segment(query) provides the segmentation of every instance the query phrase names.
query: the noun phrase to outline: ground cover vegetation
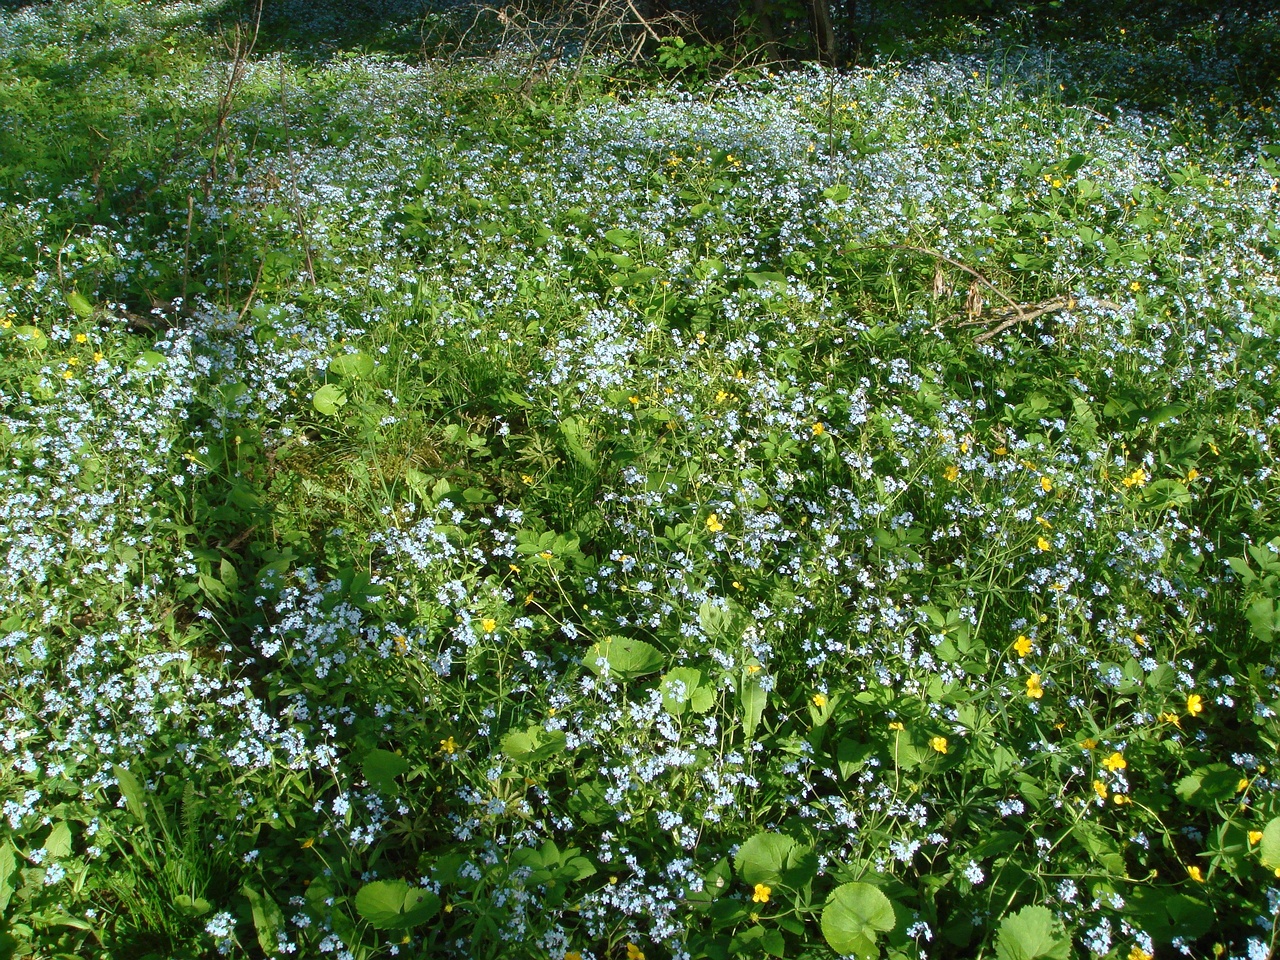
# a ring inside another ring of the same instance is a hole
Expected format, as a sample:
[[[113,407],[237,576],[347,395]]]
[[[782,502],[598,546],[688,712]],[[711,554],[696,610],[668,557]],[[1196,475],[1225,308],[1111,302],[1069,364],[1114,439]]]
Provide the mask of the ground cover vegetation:
[[[1037,44],[1017,16],[950,18],[931,36],[919,16],[857,23],[897,51],[833,73],[815,66],[720,69],[729,47],[691,36],[642,61],[513,47],[497,19],[475,28],[503,49],[485,58],[422,56],[466,40],[461,6],[375,10],[356,35],[333,39],[345,7],[269,5],[262,16],[209,2],[74,0],[0,12],[0,690],[0,950],[17,957],[383,956],[592,958],[741,957],[1273,957],[1280,906],[1280,686],[1275,648],[1280,625],[1280,293],[1272,15],[1092,22],[1088,42]]]

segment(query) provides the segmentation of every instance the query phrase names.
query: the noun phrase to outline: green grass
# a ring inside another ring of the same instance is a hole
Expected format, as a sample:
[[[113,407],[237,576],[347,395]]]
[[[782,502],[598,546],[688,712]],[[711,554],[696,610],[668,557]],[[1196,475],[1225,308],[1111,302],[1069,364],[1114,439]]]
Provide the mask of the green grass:
[[[812,68],[668,80],[595,60],[546,71],[518,57],[421,61],[411,17],[332,43],[313,22],[270,20],[237,74],[231,6],[83,1],[0,14],[0,653],[3,657],[0,879],[3,950],[16,957],[388,956],[1033,958],[1271,957],[1277,929],[1280,558],[1277,182],[1269,93],[1248,77],[1208,98],[1194,82],[1160,99],[1121,95],[1083,66],[1018,36],[975,37],[951,58],[929,45],[834,77]],[[1166,59],[1127,39],[1107,48],[1156,71]],[[1234,56],[1224,40],[1204,75],[1225,76]]]

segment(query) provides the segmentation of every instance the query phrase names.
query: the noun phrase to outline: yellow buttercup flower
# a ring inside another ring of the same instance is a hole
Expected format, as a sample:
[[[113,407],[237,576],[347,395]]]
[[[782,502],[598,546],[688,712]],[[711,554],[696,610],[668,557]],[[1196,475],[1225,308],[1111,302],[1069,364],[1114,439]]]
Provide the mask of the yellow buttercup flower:
[[[822,693],[817,693],[813,695],[812,700],[813,704],[819,708],[823,708],[828,703],[828,699],[826,695]]]
[[[444,753],[451,756],[458,751],[459,746],[451,735],[446,739],[440,741],[440,752]]]
[[[815,437],[824,435],[826,429],[824,424],[821,422],[817,422],[812,425],[812,432]]]
[[[1120,752],[1114,752],[1103,761],[1103,765],[1108,771],[1115,772],[1127,768],[1127,762]]]
[[[1191,865],[1186,867],[1189,878],[1198,883],[1203,883],[1205,882],[1203,874],[1200,867],[1196,865]]]
[[[1153,960],[1153,955],[1145,951],[1140,947],[1135,945],[1130,950],[1127,960]]]
[[[901,732],[905,729],[904,725],[898,721],[891,721],[888,726],[888,730]]]
[[[946,738],[941,736],[935,736],[929,740],[929,745],[936,753],[945,754],[948,752],[948,742]]]
[[[715,533],[724,529],[723,525],[716,514],[712,513],[706,521],[706,526],[709,531]]]
[[[1093,750],[1099,745],[1099,741],[1093,738],[1087,738],[1080,743],[1081,747],[1086,750]]]
[[[626,956],[627,960],[645,960],[645,955],[641,949],[636,944],[628,942],[626,946]]]
[[[1042,476],[1039,482],[1042,489],[1046,494],[1053,490],[1053,483],[1050,478]]]
[[[1019,635],[1013,645],[1014,649],[1020,658],[1024,658],[1030,654],[1033,648],[1033,643],[1030,638],[1025,635]]]
[[[1051,542],[1042,536],[1037,538],[1036,545],[1041,552],[1048,552],[1051,548]]]
[[[1101,780],[1094,780],[1092,786],[1095,793],[1102,799],[1106,799],[1108,792],[1107,786]]]
[[[944,471],[944,478],[949,482],[956,482],[960,473],[959,467],[953,464],[946,467]]]
[[[755,886],[752,901],[758,903],[768,903],[771,893],[771,887],[762,883],[757,883]]]
[[[1118,793],[1113,796],[1113,803],[1118,806],[1131,802],[1130,798],[1123,794]]]
[[[1194,693],[1188,696],[1186,703],[1186,710],[1189,715],[1196,716],[1203,712],[1204,708],[1203,703],[1203,699],[1201,695]]]
[[[1256,845],[1262,838],[1264,832],[1256,830],[1252,830],[1248,832],[1248,840],[1251,845]]]
[[[1037,673],[1032,673],[1028,678],[1026,682],[1026,692],[1028,697],[1032,699],[1041,699],[1045,693],[1041,683],[1041,676]]]

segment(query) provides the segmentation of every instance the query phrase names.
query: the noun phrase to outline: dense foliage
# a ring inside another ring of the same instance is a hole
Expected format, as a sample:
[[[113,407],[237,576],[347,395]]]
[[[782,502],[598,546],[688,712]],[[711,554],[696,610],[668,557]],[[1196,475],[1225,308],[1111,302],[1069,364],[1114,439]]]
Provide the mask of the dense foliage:
[[[0,953],[22,957],[448,956],[572,958],[884,957],[1273,957],[1280,927],[1280,685],[1275,647],[1280,627],[1280,290],[1273,98],[1231,80],[1240,52],[1143,43],[1143,24],[1115,24],[1110,61],[971,37],[968,49],[843,71],[710,73],[714,56],[673,63],[679,84],[613,60],[508,56],[448,62],[327,46],[220,24],[217,4],[75,0],[0,13],[0,651],[4,698],[0,742]],[[1148,110],[1149,86],[1117,104],[1090,91],[1176,72],[1191,95]]]

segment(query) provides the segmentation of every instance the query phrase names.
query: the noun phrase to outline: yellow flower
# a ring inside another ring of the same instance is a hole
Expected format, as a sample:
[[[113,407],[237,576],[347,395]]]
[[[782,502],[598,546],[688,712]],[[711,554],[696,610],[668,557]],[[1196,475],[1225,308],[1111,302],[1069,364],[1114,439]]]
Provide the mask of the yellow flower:
[[[1127,960],[1153,960],[1153,955],[1145,951],[1135,944],[1130,951]]]
[[[627,960],[645,960],[645,955],[641,949],[636,944],[628,942],[626,946],[626,956]]]
[[[946,467],[944,471],[944,478],[950,482],[954,482],[958,479],[960,471],[957,465],[952,464]]]
[[[998,456],[1003,456],[1007,455],[1008,451],[1005,445],[1001,444],[994,449],[994,453]]]
[[[62,377],[67,380],[71,380],[74,376],[73,372],[69,369],[65,369],[62,374]]]
[[[1147,474],[1144,468],[1138,467],[1122,480],[1122,484],[1127,488],[1137,487],[1140,488],[1146,485],[1147,479]]]
[[[497,621],[493,618],[484,618],[481,622],[481,627],[485,633],[493,633],[497,627]]]
[[[313,847],[315,842],[313,838],[308,838],[301,842],[301,849],[309,849]]]
[[[746,668],[749,674],[755,674],[761,670],[761,666],[758,664],[748,664]]]
[[[1186,706],[1187,713],[1192,716],[1198,715],[1204,711],[1203,698],[1198,694],[1192,694],[1187,697]]]
[[[752,901],[758,903],[768,903],[771,893],[771,887],[762,883],[755,884]]]
[[[943,754],[948,753],[948,742],[946,738],[941,736],[935,736],[929,740],[930,747],[936,752]]]
[[[582,960],[582,954],[578,951],[566,951],[562,960]]]
[[[1248,831],[1248,840],[1251,845],[1259,843],[1263,835],[1262,831],[1254,830]]]
[[[640,398],[636,395],[632,395],[628,397],[629,402],[634,406],[638,406],[640,402]]]
[[[1032,699],[1039,699],[1043,697],[1044,691],[1041,682],[1040,674],[1036,673],[1032,673],[1028,678],[1026,682],[1026,692],[1028,697]]]
[[[1135,280],[1130,283],[1129,288],[1132,292],[1137,292],[1141,291],[1142,287],[1141,283]]]
[[[1045,518],[1041,516],[1035,516],[1035,522],[1045,529],[1048,530],[1052,529],[1052,524]]]
[[[1127,762],[1120,752],[1114,752],[1103,761],[1103,765],[1108,771],[1115,772],[1127,768]]]
[[[1205,883],[1204,878],[1200,867],[1196,865],[1191,865],[1186,867],[1189,878],[1198,883]]]
[[[440,752],[452,756],[458,751],[459,746],[451,735],[446,739],[440,741]]]
[[[1114,805],[1120,806],[1131,802],[1130,798],[1123,794],[1117,793],[1112,797]]]
[[[1170,723],[1181,729],[1180,718],[1177,714],[1170,712],[1164,712],[1159,715],[1159,719],[1163,722]]]
[[[706,521],[706,526],[709,531],[715,533],[724,529],[723,525],[718,518],[717,514],[712,513]]]
[[[402,635],[396,635],[393,640],[396,653],[402,656],[406,656],[409,651],[408,643],[406,637]]]
[[[1036,545],[1041,552],[1048,552],[1051,548],[1051,543],[1045,537],[1041,536],[1037,538]]]
[[[79,344],[85,344],[88,340],[88,336],[82,333],[80,333],[75,336],[75,342]]]
[[[723,403],[730,396],[727,392],[723,390],[718,390],[715,400],[716,403]]]
[[[548,550],[544,550],[537,555],[544,560],[548,560],[552,559],[554,555],[552,551]]]
[[[1092,785],[1094,791],[1098,796],[1099,798],[1106,799],[1108,792],[1107,786],[1101,780],[1094,780]]]
[[[819,708],[823,708],[828,703],[828,699],[826,695],[822,693],[817,693],[813,695],[812,700],[813,704]]]
[[[1186,475],[1186,482],[1192,482],[1199,478],[1200,472],[1195,468],[1191,468]]]
[[[825,425],[821,422],[817,422],[812,425],[812,432],[815,437],[824,435],[825,430]]]
[[[1084,750],[1095,750],[1099,743],[1095,738],[1087,738],[1079,744]]]
[[[1053,490],[1053,482],[1049,477],[1042,476],[1039,482],[1042,489],[1046,494]]]
[[[1242,778],[1237,782],[1236,792],[1242,792],[1248,789],[1250,782],[1247,778]]]
[[[1020,658],[1024,658],[1030,654],[1033,648],[1033,643],[1030,638],[1025,635],[1019,635],[1013,645],[1015,651]]]
[[[93,357],[95,364],[100,363],[105,359],[104,354],[100,352],[95,352]]]
[[[521,481],[526,485],[532,485],[535,481],[533,476],[526,474],[521,474]]]
[[[891,721],[888,726],[888,730],[901,732],[905,729],[904,725],[898,721]]]

